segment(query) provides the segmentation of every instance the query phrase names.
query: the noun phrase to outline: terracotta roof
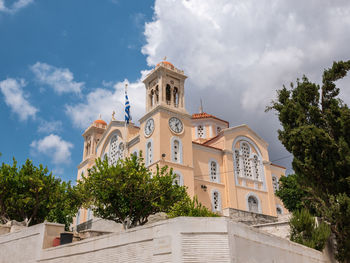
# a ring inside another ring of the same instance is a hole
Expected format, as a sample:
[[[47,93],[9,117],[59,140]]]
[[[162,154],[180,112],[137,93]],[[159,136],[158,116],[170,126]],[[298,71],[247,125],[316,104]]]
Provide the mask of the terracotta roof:
[[[218,138],[221,134],[220,134],[216,135],[216,136],[205,141],[203,144],[207,144],[207,143],[212,141]]]
[[[104,120],[100,119],[96,120],[93,122],[93,123],[105,125],[107,125],[107,124]]]
[[[271,165],[275,166],[280,168],[287,169],[286,167],[275,164],[271,163]]]
[[[172,68],[174,68],[174,65],[171,63],[167,61],[163,61],[157,64],[158,67],[160,64],[164,64],[168,65]]]
[[[200,119],[211,118],[227,123],[228,128],[229,126],[229,122],[216,117],[216,116],[203,112],[201,113],[196,113],[192,115],[192,119]]]

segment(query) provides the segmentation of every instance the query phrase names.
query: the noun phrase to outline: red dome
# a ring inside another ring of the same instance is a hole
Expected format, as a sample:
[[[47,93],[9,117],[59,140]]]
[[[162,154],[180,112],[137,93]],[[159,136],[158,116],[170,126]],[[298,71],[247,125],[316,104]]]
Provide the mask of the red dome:
[[[92,123],[98,124],[107,125],[107,124],[104,120],[100,119],[96,120]]]
[[[163,61],[157,64],[158,67],[160,64],[164,64],[168,65],[172,68],[174,68],[174,65],[171,63],[167,61]]]

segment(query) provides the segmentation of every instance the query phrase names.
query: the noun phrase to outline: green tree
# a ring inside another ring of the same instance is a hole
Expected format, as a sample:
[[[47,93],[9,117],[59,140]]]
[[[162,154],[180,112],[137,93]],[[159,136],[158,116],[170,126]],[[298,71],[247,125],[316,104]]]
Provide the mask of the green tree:
[[[117,164],[109,166],[107,158],[102,161],[98,158],[94,167],[90,169],[87,177],[83,177],[79,184],[89,198],[85,204],[86,208],[91,206],[95,216],[105,219],[112,220],[123,225],[125,229],[145,224],[147,222],[150,215],[160,212],[168,212],[173,205],[187,196],[186,189],[174,183],[175,176],[172,174],[172,170],[168,171],[167,167],[158,168],[153,175],[143,162],[141,157],[132,156],[123,160],[119,160]]]
[[[189,196],[186,196],[185,198],[179,201],[173,205],[167,215],[171,218],[182,216],[199,217],[218,217],[220,216],[216,213],[211,212],[210,210],[201,204],[198,200],[197,196],[193,197],[193,201]]]
[[[60,178],[55,178],[49,171],[40,164],[39,167],[34,166],[32,162],[28,158],[23,166],[18,169],[16,160],[14,158],[12,166],[4,163],[0,166],[0,221],[3,223],[13,220],[20,221],[24,221],[27,226],[41,223],[46,220],[66,224],[66,229],[72,221],[73,217],[81,204],[81,199],[75,187],[71,187],[70,182],[62,182]]]
[[[295,174],[291,174],[287,176],[282,176],[279,181],[279,189],[280,190],[276,191],[276,195],[281,199],[285,207],[291,212],[298,211],[302,208],[306,206],[308,208],[310,204],[307,200],[307,191],[303,190],[298,181],[298,176]]]
[[[297,175],[299,183],[308,194],[308,198],[315,208],[315,213],[330,224],[331,230],[336,239],[337,259],[342,262],[349,262],[350,256],[350,134],[350,109],[338,98],[339,90],[334,82],[345,77],[350,68],[350,61],[334,62],[332,68],[325,70],[321,86],[311,82],[304,76],[301,80],[297,80],[296,85],[291,84],[290,90],[285,87],[278,91],[278,98],[268,109],[276,110],[283,129],[278,131],[280,140],[287,150],[293,154],[293,168]]]
[[[330,234],[330,227],[326,223],[322,222],[317,225],[316,222],[315,217],[310,214],[308,210],[303,208],[299,211],[294,211],[292,217],[290,221],[291,233],[291,240],[293,241],[307,246],[321,251],[323,250],[328,239]]]

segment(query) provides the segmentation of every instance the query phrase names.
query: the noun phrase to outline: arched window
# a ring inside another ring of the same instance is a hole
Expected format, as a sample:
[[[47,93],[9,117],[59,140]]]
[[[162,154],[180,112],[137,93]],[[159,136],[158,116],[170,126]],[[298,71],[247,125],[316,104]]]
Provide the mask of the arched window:
[[[109,149],[109,157],[108,162],[109,160],[109,165],[116,165],[119,157],[118,144],[118,139],[117,135],[114,135],[111,139]]]
[[[183,181],[183,177],[181,173],[179,172],[174,172],[175,177],[176,176],[173,182],[173,184],[178,184],[176,185],[182,186],[184,185]]]
[[[166,87],[166,102],[169,106],[171,102],[171,88],[169,84],[167,84]]]
[[[252,171],[249,158],[250,158],[250,149],[248,143],[244,142],[241,145],[242,154],[243,158],[243,162],[244,168],[245,176],[249,178],[252,178]]]
[[[248,198],[248,211],[250,212],[259,213],[259,205],[258,200],[255,196],[251,195]]]
[[[182,150],[182,144],[181,140],[177,137],[172,137],[171,140],[171,158],[172,162],[181,163],[182,163],[183,160],[182,155],[183,155]]]
[[[210,177],[210,181],[215,182],[219,182],[219,168],[218,164],[215,160],[211,160],[209,163],[209,169]]]
[[[273,175],[272,176],[272,180],[273,190],[275,194],[279,189],[279,182],[277,176]]]
[[[204,138],[205,137],[204,134],[204,127],[202,125],[198,125],[197,128],[197,137],[200,138]]]
[[[255,143],[251,139],[244,136],[238,136],[234,141],[232,145],[234,164],[234,172],[236,184],[241,185],[247,187],[253,187],[262,190],[266,191],[266,179],[264,175],[264,170],[261,152]],[[254,184],[247,184],[247,179],[254,181]]]
[[[173,157],[175,162],[180,162],[180,154],[179,150],[180,144],[178,140],[174,140],[173,145]]]
[[[150,99],[151,107],[155,106],[154,105],[154,91],[152,88],[150,95],[150,98],[151,100]]]
[[[159,89],[157,84],[155,91],[156,101],[157,105],[159,102]]]
[[[176,87],[175,86],[173,91],[174,101],[174,106],[177,107],[178,107],[179,99],[178,88]]]
[[[153,154],[152,143],[153,142],[149,141],[146,146],[146,165],[150,165],[152,163],[152,159],[153,155],[152,157]]]
[[[213,190],[212,193],[212,211],[216,212],[221,211],[221,197],[219,191],[215,190]]]

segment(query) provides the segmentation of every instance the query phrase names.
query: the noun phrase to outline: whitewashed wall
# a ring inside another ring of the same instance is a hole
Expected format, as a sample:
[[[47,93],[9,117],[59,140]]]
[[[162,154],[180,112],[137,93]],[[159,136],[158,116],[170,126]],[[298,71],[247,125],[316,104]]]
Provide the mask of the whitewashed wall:
[[[180,217],[151,224],[124,232],[114,233],[74,243],[52,248],[42,249],[32,255],[37,255],[37,262],[47,263],[104,262],[172,262],[176,263],[183,262],[218,262],[222,263],[229,262],[242,263],[257,262],[262,263],[281,262],[285,263],[304,262],[312,263],[329,262],[322,253],[242,224],[233,222],[226,218],[190,218]],[[12,250],[8,247],[0,247],[0,260],[4,253],[18,255],[19,251]],[[40,235],[33,235],[33,244],[42,242]],[[41,247],[37,245],[25,250],[25,254]],[[12,245],[23,240],[18,235],[17,240],[13,239]],[[0,262],[35,262],[33,257],[32,261],[0,261]],[[0,235],[0,246],[2,241]]]

